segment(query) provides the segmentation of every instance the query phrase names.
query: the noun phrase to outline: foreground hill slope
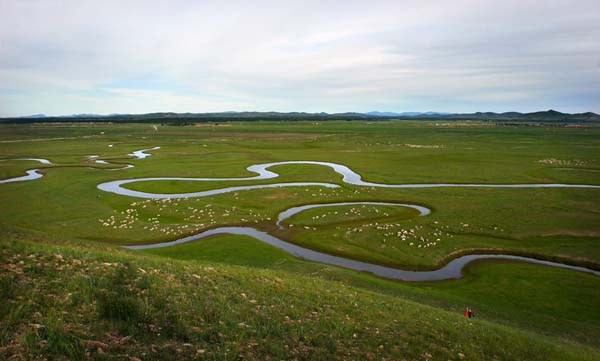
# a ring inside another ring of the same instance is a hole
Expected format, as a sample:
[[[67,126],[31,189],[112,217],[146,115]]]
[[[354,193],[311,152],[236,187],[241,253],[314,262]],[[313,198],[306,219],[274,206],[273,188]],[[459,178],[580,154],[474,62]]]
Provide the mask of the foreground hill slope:
[[[242,267],[180,261],[167,261],[158,257],[136,254],[108,246],[86,246],[65,243],[58,245],[5,239],[0,241],[0,337],[0,358],[35,359],[179,359],[268,359],[327,360],[334,359],[459,360],[591,360],[600,358],[600,352],[580,345],[478,320],[467,320],[460,316],[399,298],[357,289],[334,282],[288,274]]]

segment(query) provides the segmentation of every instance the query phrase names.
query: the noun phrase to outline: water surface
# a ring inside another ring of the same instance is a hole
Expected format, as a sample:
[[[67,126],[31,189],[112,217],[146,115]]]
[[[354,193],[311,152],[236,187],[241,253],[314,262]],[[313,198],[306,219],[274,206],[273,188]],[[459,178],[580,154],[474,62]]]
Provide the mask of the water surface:
[[[430,209],[422,206],[411,204],[402,203],[386,202],[370,202],[368,201],[362,202],[345,202],[331,203],[311,204],[293,207],[286,210],[280,213],[277,220],[276,225],[281,229],[283,228],[281,222],[286,219],[305,210],[316,208],[325,207],[331,207],[351,205],[375,205],[398,206],[416,209],[420,214],[420,216],[425,216],[431,213]]]
[[[156,146],[156,147],[145,149],[134,151],[127,155],[133,156],[139,159],[143,159],[152,155],[153,154],[148,153],[144,153],[147,151],[160,149],[161,148],[160,146]]]
[[[505,259],[538,264],[583,272],[600,276],[600,272],[589,268],[542,260],[528,257],[503,254],[473,254],[458,257],[439,269],[430,271],[415,271],[405,270],[368,263],[328,254],[305,248],[282,240],[263,231],[250,227],[219,227],[173,241],[147,245],[125,246],[125,248],[137,250],[167,247],[189,242],[219,234],[233,234],[249,236],[283,250],[297,257],[309,260],[359,271],[368,272],[381,277],[406,281],[435,281],[461,278],[463,269],[468,263],[480,259]]]
[[[576,184],[548,183],[493,184],[461,183],[435,183],[413,184],[390,184],[367,182],[362,180],[361,176],[345,165],[330,162],[312,161],[284,161],[252,165],[245,169],[258,175],[249,177],[213,178],[181,177],[162,177],[140,178],[113,181],[100,184],[96,186],[101,190],[117,194],[145,198],[176,198],[199,197],[230,192],[232,188],[236,190],[256,189],[258,186],[242,186],[225,188],[202,192],[164,194],[134,191],[121,187],[125,184],[146,181],[170,181],[174,180],[185,181],[241,181],[270,179],[279,177],[278,173],[268,170],[268,168],[280,165],[301,164],[319,165],[329,167],[342,176],[342,181],[345,183],[360,186],[392,188],[423,188],[446,187],[478,187],[501,188],[600,188],[600,185]],[[269,186],[278,186],[292,183],[278,183]],[[268,188],[269,185],[263,185],[259,188]],[[311,183],[316,186],[319,183]]]
[[[38,173],[39,169],[31,169],[26,171],[26,175],[12,178],[2,179],[0,180],[0,184],[7,183],[24,181],[33,180],[43,177],[44,174]],[[53,164],[50,160],[42,158],[17,158],[13,159],[4,159],[0,160],[1,161],[19,160],[36,161],[43,164]]]

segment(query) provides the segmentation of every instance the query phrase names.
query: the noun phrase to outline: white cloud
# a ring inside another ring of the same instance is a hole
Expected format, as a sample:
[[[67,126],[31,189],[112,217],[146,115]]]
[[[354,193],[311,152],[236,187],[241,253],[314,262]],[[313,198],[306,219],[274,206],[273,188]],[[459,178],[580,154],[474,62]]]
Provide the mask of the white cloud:
[[[600,23],[597,18],[600,8],[598,1],[373,1],[303,2],[117,1],[20,1],[0,0],[0,113],[7,115],[38,113],[183,111],[252,110],[312,111],[423,110],[467,111],[488,110],[534,110],[552,107],[567,111],[599,111],[600,87]],[[144,89],[139,79],[160,79],[159,89]],[[118,92],[106,84],[120,84]]]

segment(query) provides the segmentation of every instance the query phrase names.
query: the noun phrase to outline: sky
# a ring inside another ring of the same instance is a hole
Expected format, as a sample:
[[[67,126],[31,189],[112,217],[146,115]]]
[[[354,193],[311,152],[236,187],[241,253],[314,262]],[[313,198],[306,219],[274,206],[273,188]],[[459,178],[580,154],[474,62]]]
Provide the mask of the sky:
[[[396,1],[176,1],[0,0],[0,116],[17,116],[34,114],[61,115],[79,113],[111,114],[116,113],[250,111],[361,112],[376,111],[439,111],[448,112],[557,110],[570,113],[591,111],[600,113],[600,1],[508,0]]]

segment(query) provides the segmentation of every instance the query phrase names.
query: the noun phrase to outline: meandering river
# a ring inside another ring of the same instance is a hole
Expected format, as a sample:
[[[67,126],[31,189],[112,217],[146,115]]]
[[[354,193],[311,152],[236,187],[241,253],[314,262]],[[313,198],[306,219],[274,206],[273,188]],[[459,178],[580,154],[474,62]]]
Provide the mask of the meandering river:
[[[291,217],[294,215],[306,210],[315,208],[328,207],[342,206],[351,205],[375,205],[398,206],[410,208],[417,210],[421,216],[425,216],[431,213],[431,209],[418,205],[408,204],[404,203],[382,202],[370,202],[367,201],[363,202],[344,202],[332,203],[310,204],[299,206],[293,207],[286,210],[280,213],[277,220],[276,224],[280,229],[284,229],[281,224],[282,221]]]
[[[139,159],[143,159],[152,155],[152,154],[144,152],[152,150],[157,150],[161,148],[160,146],[156,146],[156,147],[145,149],[134,151],[128,155],[135,157]]]
[[[250,177],[216,178],[176,177],[160,177],[138,178],[119,180],[102,183],[97,186],[100,190],[127,196],[143,198],[182,198],[207,196],[236,191],[251,189],[300,185],[319,185],[332,188],[337,186],[329,183],[280,183],[255,186],[251,185],[245,186],[230,187],[199,192],[181,193],[154,193],[130,190],[121,186],[131,183],[149,181],[199,181],[203,182],[210,181],[242,181],[270,179],[279,177],[278,173],[273,172],[267,169],[278,165],[301,164],[319,165],[329,167],[342,176],[342,181],[348,184],[360,186],[392,188],[422,188],[445,187],[481,187],[506,188],[600,188],[600,185],[574,184],[548,183],[493,184],[461,183],[434,183],[412,184],[394,184],[376,183],[363,181],[361,176],[345,165],[330,162],[312,161],[285,161],[252,165],[246,169],[258,175]]]
[[[153,244],[132,246],[125,246],[125,248],[139,250],[166,247],[182,244],[218,234],[233,234],[249,236],[271,245],[297,257],[308,260],[371,273],[381,277],[406,281],[434,281],[461,278],[463,268],[470,262],[481,259],[504,259],[520,261],[568,269],[589,273],[600,276],[600,272],[592,269],[555,262],[526,257],[503,254],[473,254],[461,256],[454,259],[444,266],[436,270],[428,271],[416,271],[404,270],[350,259],[332,255],[302,247],[282,240],[266,232],[250,227],[219,227],[173,241]]]
[[[508,259],[580,271],[600,276],[600,272],[593,269],[527,257],[504,254],[471,254],[458,257],[439,269],[430,271],[410,271],[368,263],[332,255],[302,247],[285,241],[263,231],[250,227],[219,227],[173,241],[147,245],[125,246],[130,249],[145,249],[171,246],[196,240],[218,234],[237,234],[250,236],[301,258],[360,271],[369,272],[382,277],[407,281],[434,281],[461,277],[462,271],[466,264],[479,259]],[[224,178],[153,177],[119,180],[102,183],[97,186],[100,190],[126,196],[145,198],[176,198],[201,197],[237,191],[276,187],[303,186],[319,186],[331,188],[340,187],[336,184],[317,182],[296,182],[238,186],[228,187],[197,192],[167,194],[136,191],[123,188],[122,185],[136,182],[172,180],[191,181],[236,181],[259,180],[276,178],[280,175],[267,169],[277,165],[300,164],[320,165],[332,168],[335,172],[341,175],[344,183],[360,186],[392,188],[471,187],[516,188],[556,188],[560,187],[577,188],[600,188],[600,185],[544,183],[498,184],[455,183],[391,184],[363,181],[361,176],[345,165],[330,162],[312,161],[282,161],[248,166],[247,170],[258,175],[250,177]],[[380,202],[344,202],[332,204],[310,204],[290,208],[279,214],[277,224],[280,228],[282,221],[309,208],[346,205],[370,204],[402,206],[416,209],[423,217],[432,211],[422,206],[402,203]],[[0,183],[15,182],[36,179],[44,176],[35,169],[26,170],[26,176],[0,180]],[[160,146],[132,152],[128,155],[141,159],[151,156],[146,151],[160,149]],[[52,164],[49,160],[37,158],[22,158],[18,160],[33,160],[45,164]],[[102,160],[95,160],[96,163],[109,163]],[[131,168],[127,165],[121,169]]]
[[[37,172],[40,169],[31,169],[26,171],[26,175],[12,178],[2,179],[0,180],[0,184],[7,183],[25,181],[37,179],[43,177],[43,174]],[[18,158],[14,159],[4,159],[0,161],[19,160],[36,161],[43,164],[52,164],[51,160],[40,158]]]
[[[31,169],[26,171],[26,175],[18,177],[3,179],[0,180],[0,184],[5,183],[25,181],[33,180],[38,179],[45,175],[38,173],[39,169]],[[138,159],[143,159],[152,155],[153,154],[148,153],[144,153],[147,151],[160,149],[162,147],[158,146],[156,147],[134,151],[128,155],[132,156]],[[43,164],[52,164],[52,162],[46,159],[40,158],[16,158],[12,159],[4,159],[0,160],[0,161],[17,160],[24,160],[37,161]],[[98,164],[113,164],[105,160],[97,159],[100,155],[90,155],[86,157],[89,159],[94,159],[94,162]],[[124,166],[117,168],[107,168],[104,170],[112,170],[110,171],[129,169],[135,166],[131,164],[125,164]],[[58,139],[68,139],[66,138],[55,138]]]

